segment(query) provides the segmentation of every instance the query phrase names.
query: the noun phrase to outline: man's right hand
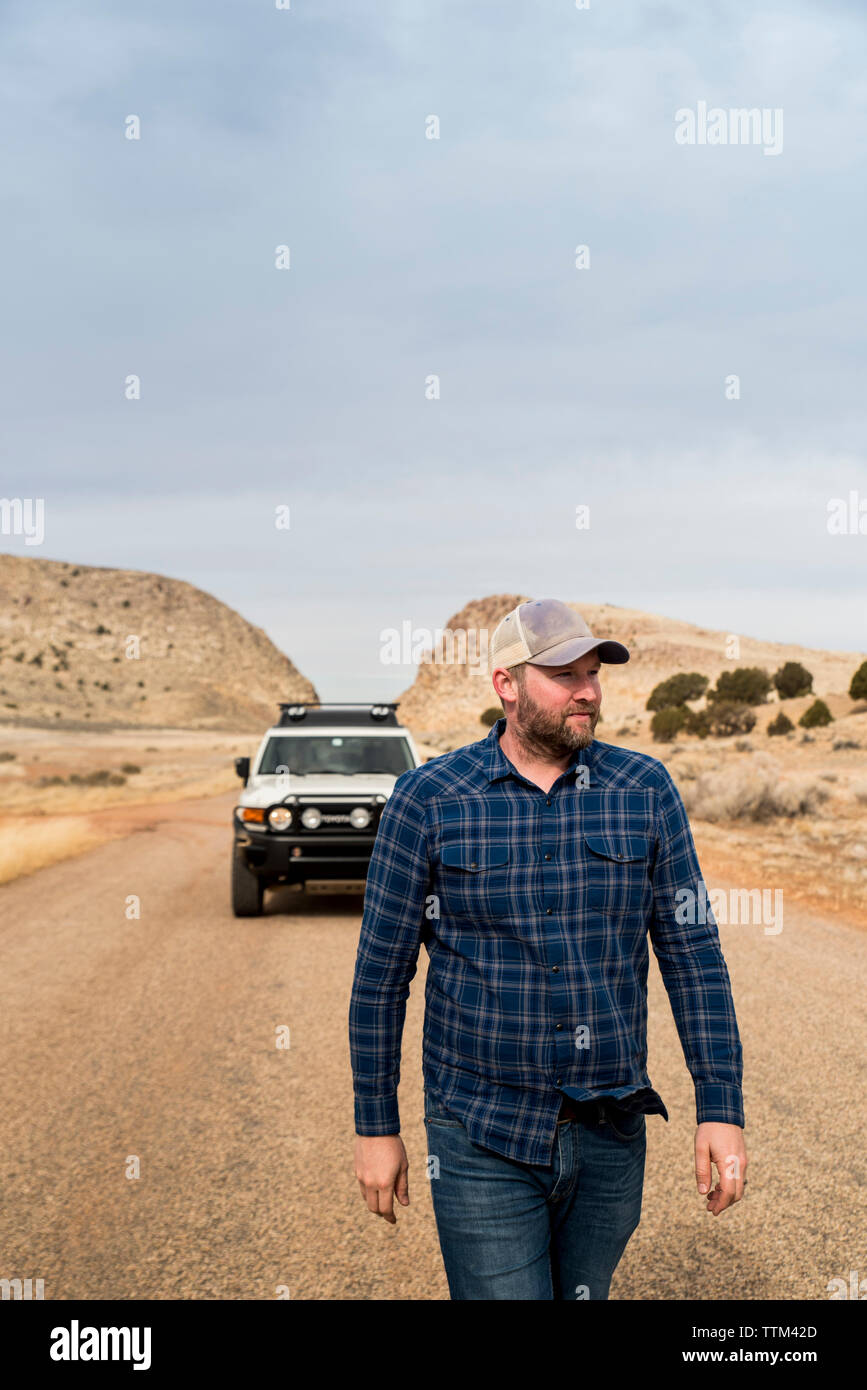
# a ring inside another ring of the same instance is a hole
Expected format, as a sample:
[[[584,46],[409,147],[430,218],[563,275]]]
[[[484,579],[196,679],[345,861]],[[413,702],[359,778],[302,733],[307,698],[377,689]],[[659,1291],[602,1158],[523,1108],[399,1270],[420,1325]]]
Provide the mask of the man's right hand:
[[[397,1224],[393,1208],[394,1195],[404,1207],[409,1205],[408,1181],[408,1160],[403,1142],[399,1135],[384,1136],[356,1136],[355,1155],[355,1172],[368,1208],[372,1212],[382,1217],[390,1224]]]

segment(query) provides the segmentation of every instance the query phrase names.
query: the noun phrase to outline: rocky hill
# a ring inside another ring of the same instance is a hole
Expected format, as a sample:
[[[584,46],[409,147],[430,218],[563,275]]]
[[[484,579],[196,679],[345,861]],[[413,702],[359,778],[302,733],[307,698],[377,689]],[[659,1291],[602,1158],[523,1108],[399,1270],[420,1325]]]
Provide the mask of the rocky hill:
[[[188,583],[145,572],[95,567],[6,554],[0,556],[0,717],[3,721],[63,725],[259,729],[274,718],[277,700],[316,700],[314,687],[261,631],[219,600]]]
[[[853,674],[864,658],[863,654],[819,650],[717,631],[634,609],[578,602],[570,605],[583,615],[594,634],[620,640],[631,650],[628,664],[602,666],[603,715],[596,734],[602,741],[611,739],[619,724],[630,721],[636,731],[650,719],[644,708],[652,687],[676,672],[696,671],[708,676],[712,686],[721,672],[741,666],[763,666],[771,675],[786,661],[799,661],[813,673],[813,695],[786,705],[797,713],[817,695],[825,699],[836,717],[854,708],[846,693]],[[430,747],[454,747],[485,735],[479,717],[484,709],[499,706],[488,673],[489,663],[478,663],[474,671],[472,656],[484,650],[478,637],[474,647],[471,635],[486,631],[490,637],[500,619],[528,595],[497,595],[471,601],[444,626],[453,634],[453,652],[460,653],[459,633],[465,633],[470,662],[444,661],[421,664],[414,684],[400,697],[400,716]],[[733,657],[726,655],[730,636],[738,637],[740,651]],[[448,644],[443,644],[444,655],[450,656]]]

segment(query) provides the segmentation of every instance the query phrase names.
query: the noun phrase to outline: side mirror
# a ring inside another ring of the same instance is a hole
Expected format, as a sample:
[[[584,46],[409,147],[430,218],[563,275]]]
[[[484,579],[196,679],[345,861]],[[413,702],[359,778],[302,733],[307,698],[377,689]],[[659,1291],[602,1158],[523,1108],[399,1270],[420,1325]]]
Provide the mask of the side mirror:
[[[245,787],[247,784],[250,773],[250,759],[247,755],[243,757],[236,757],[234,761],[235,771],[239,778],[243,779]]]

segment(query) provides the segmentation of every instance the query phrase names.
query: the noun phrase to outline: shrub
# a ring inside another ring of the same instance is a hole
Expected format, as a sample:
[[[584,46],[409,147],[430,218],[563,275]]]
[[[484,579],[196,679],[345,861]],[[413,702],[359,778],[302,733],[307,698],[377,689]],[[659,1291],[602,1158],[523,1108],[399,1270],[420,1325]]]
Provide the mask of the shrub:
[[[141,773],[141,766],[131,763],[125,763],[121,765],[121,772],[128,775],[133,775]]]
[[[123,785],[126,781],[126,777],[105,769],[100,769],[83,775],[75,773],[71,774],[68,780],[70,784],[86,786],[112,786]]]
[[[694,711],[688,710],[684,728],[686,733],[695,735],[701,739],[707,738],[712,731],[712,711],[706,709],[701,711]]]
[[[651,721],[651,731],[654,741],[670,742],[683,727],[686,722],[688,712],[683,706],[661,708],[655,712]]]
[[[6,751],[0,751],[0,763],[12,761],[17,758],[17,753]]]
[[[682,705],[687,701],[700,698],[704,694],[709,682],[708,677],[694,672],[692,673],[679,673],[656,685],[647,700],[646,707],[647,711],[656,711]]]
[[[767,733],[769,736],[782,735],[791,732],[795,727],[793,723],[783,711],[780,711],[776,718],[768,724]]]
[[[812,674],[800,663],[791,661],[786,663],[776,671],[773,677],[773,683],[781,699],[795,698],[812,692]]]
[[[751,732],[756,722],[756,716],[748,704],[731,701],[720,701],[712,706],[710,713],[711,732],[716,737],[723,737]]]
[[[739,668],[735,670],[721,673],[713,690],[709,691],[707,697],[709,702],[730,702],[748,705],[763,704],[773,684],[767,672],[761,668]]]
[[[810,728],[828,725],[833,719],[830,710],[824,701],[817,699],[802,715],[798,722],[803,728]]]
[[[851,681],[849,691],[849,696],[854,700],[862,700],[867,699],[867,661],[864,661],[855,672]]]
[[[487,727],[492,727],[503,714],[502,708],[488,707],[480,714],[480,722]],[[138,683],[143,685],[143,682]]]

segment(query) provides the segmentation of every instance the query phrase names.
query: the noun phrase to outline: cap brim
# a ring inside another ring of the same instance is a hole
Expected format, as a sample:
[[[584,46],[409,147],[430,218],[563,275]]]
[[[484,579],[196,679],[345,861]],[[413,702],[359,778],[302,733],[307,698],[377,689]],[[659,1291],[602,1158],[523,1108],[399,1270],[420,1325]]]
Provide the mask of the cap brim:
[[[546,666],[566,665],[594,650],[598,651],[600,661],[607,664],[623,664],[629,661],[630,654],[627,648],[618,642],[609,639],[603,640],[592,638],[572,638],[526,660],[528,664]]]

